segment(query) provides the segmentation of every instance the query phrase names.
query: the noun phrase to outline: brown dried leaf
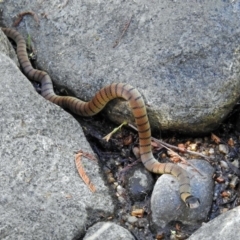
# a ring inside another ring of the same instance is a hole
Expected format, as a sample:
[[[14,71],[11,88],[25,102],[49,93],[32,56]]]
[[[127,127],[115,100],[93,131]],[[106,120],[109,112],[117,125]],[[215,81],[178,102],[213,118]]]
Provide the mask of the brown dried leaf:
[[[96,190],[95,186],[93,184],[88,177],[85,171],[84,170],[83,165],[82,167],[81,156],[84,154],[80,152],[75,155],[75,162],[77,170],[80,176],[85,183],[92,192],[95,192]]]
[[[234,141],[231,137],[228,141],[228,145],[232,147],[234,146]]]
[[[219,137],[212,133],[211,135],[211,139],[217,144],[218,144],[222,141],[221,140]]]
[[[230,197],[231,194],[227,191],[223,191],[221,194],[222,197]]]
[[[158,232],[156,235],[156,240],[163,240],[164,238],[164,232]]]
[[[98,161],[96,157],[93,155],[87,152],[82,152],[84,151],[80,150],[76,153],[80,153],[85,157],[96,162]]]
[[[225,181],[225,179],[221,177],[217,177],[219,178],[216,178],[216,181],[219,183],[224,183]]]
[[[180,157],[177,153],[171,150],[168,150],[168,154],[170,157],[171,161],[175,162],[175,163],[180,161],[181,158]]]
[[[176,163],[179,162],[181,161],[179,160],[181,160],[179,156],[176,155],[176,156],[171,157],[172,162]]]
[[[123,139],[123,145],[127,146],[131,144],[133,141],[132,135],[129,135]]]
[[[144,213],[144,209],[134,209],[133,211],[132,209],[131,215],[134,216],[141,218],[143,217]]]
[[[177,222],[175,227],[177,231],[180,231],[181,229],[180,223],[179,225]]]

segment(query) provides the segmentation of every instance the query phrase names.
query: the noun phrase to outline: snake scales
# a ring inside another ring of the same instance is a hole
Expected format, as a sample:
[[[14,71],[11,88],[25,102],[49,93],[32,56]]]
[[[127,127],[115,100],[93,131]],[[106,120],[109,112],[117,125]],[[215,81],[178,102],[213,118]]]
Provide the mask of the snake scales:
[[[199,200],[195,197],[191,195],[190,179],[186,171],[176,164],[168,163],[160,163],[153,157],[151,147],[151,132],[145,105],[141,94],[133,87],[128,84],[118,83],[113,83],[103,88],[95,94],[91,101],[87,102],[84,102],[76,98],[67,96],[59,96],[54,93],[52,81],[50,77],[46,72],[34,69],[31,64],[28,58],[25,41],[21,34],[15,30],[8,28],[2,28],[2,30],[7,36],[15,41],[17,45],[17,55],[21,66],[26,76],[31,80],[36,81],[41,83],[41,95],[48,100],[64,108],[66,108],[79,115],[84,116],[91,116],[100,112],[110,100],[117,98],[122,98],[128,101],[136,122],[137,128],[138,128],[140,152],[141,159],[144,165],[149,171],[160,174],[165,174],[163,173],[171,174],[177,178],[179,182],[180,197],[186,204],[189,208],[197,208],[199,205]]]

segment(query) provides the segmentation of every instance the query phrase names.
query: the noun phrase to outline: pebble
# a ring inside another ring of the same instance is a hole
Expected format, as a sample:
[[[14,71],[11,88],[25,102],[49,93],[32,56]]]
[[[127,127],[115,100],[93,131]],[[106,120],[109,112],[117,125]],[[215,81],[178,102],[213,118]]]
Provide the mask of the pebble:
[[[127,222],[133,225],[135,223],[138,221],[137,217],[133,216],[129,216],[127,219]]]
[[[240,160],[236,159],[231,163],[236,167],[239,168],[239,161]]]
[[[183,222],[188,225],[193,225],[197,223],[206,219],[208,213],[211,207],[212,201],[212,195],[214,184],[212,177],[214,170],[210,164],[206,161],[202,161],[201,159],[197,159],[188,161],[201,173],[193,173],[193,168],[189,166],[186,169],[191,178],[191,190],[192,194],[200,200],[200,204],[199,208],[193,209],[187,208],[186,204],[181,200],[179,193],[179,183],[176,178],[168,174],[164,174],[160,177],[158,179],[154,187],[151,198],[151,210],[152,214],[151,216],[154,230],[165,227],[172,221],[178,221]]]
[[[196,138],[195,141],[196,144],[202,144],[203,143],[203,139],[201,138]]]
[[[214,148],[210,148],[209,150],[209,154],[212,155],[213,155],[215,151],[214,152]]]
[[[86,234],[83,239],[85,240],[96,239],[117,239],[121,240],[125,239],[129,240],[133,240],[135,239],[131,233],[126,229],[114,223],[108,222],[99,222],[88,228],[88,229]]]
[[[126,202],[126,201],[122,196],[118,196],[118,199],[121,204],[125,204]]]
[[[224,161],[220,161],[220,166],[223,168],[228,169],[228,164]]]
[[[195,143],[191,143],[189,146],[189,150],[192,151],[196,151],[197,149],[197,144]]]
[[[219,144],[219,152],[224,153],[222,154],[227,154],[229,151],[229,149],[227,145],[223,144]]]
[[[117,192],[120,196],[124,194],[126,190],[120,185],[118,185],[117,188]]]

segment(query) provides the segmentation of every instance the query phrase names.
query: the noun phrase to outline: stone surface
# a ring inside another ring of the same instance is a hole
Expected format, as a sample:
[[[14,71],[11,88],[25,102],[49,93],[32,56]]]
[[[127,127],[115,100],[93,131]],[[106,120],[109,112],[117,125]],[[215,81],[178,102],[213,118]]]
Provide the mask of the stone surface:
[[[15,51],[12,46],[12,44],[8,41],[6,36],[5,35],[1,30],[0,33],[0,53],[3,53],[8,56],[14,61],[17,66],[19,66],[19,64]]]
[[[134,240],[135,238],[131,235],[129,231],[122,227],[114,223],[108,222],[100,222],[96,224],[89,228],[86,234],[83,239],[84,240],[103,240],[101,239],[110,240]]]
[[[136,166],[130,168],[127,172],[126,177],[125,175],[126,188],[129,195],[134,202],[139,201],[143,201],[149,195],[153,188],[154,184],[153,176],[152,175],[141,163]]]
[[[191,167],[188,166],[186,169],[188,172],[191,179],[192,194],[200,200],[200,206],[196,209],[189,209],[185,204],[180,198],[179,191],[179,184],[176,178],[171,175],[163,174],[157,181],[154,187],[151,199],[152,222],[154,229],[163,228],[172,221],[179,221],[187,225],[195,225],[207,220],[207,215],[210,209],[212,203],[213,187],[213,179],[212,181],[213,168],[209,164],[209,163],[203,160],[194,160],[188,160],[199,172],[200,170],[201,175],[195,170]],[[182,167],[186,167],[186,165],[181,164]]]
[[[55,0],[51,1],[38,0],[29,2],[22,0],[3,1],[2,6],[7,25],[12,27],[13,17],[19,13],[31,9],[39,16],[39,26],[31,16],[26,16],[17,29],[26,37],[29,33],[38,54],[38,66],[48,72],[56,82],[69,88],[74,91],[76,95],[84,100],[89,100],[98,89],[112,82],[128,82],[138,89],[145,96],[152,127],[164,130],[168,129],[185,133],[209,132],[218,126],[232,109],[239,99],[240,81],[239,67],[240,63],[240,29],[239,25],[240,17],[240,0],[232,1],[171,1],[165,0],[160,2],[144,0],[136,1],[102,1],[84,0],[80,2],[76,0],[71,0],[64,6],[64,1]],[[125,104],[118,104],[114,102],[106,112],[111,119],[121,123],[128,113]],[[113,47],[122,34],[131,18],[130,25],[116,47]]]
[[[239,233],[238,229],[240,228],[240,207],[237,207],[229,211],[218,216],[218,217],[207,223],[206,223],[188,238],[188,240],[221,240],[232,239],[236,240],[240,239]]]
[[[0,110],[1,114],[0,121],[0,194],[0,239],[72,239],[83,236],[87,224],[92,224],[100,216],[113,214],[113,202],[101,176],[98,164],[83,157],[83,163],[85,171],[96,187],[97,191],[93,194],[83,182],[77,172],[74,160],[75,151],[80,150],[94,154],[84,136],[81,128],[74,118],[59,107],[47,101],[37,94],[29,81],[22,74],[12,60],[0,53]]]

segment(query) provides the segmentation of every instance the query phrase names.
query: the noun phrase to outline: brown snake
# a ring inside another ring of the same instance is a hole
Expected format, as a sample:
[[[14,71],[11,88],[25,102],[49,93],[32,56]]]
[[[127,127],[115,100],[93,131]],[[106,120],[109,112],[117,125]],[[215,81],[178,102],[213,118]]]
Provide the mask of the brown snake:
[[[41,83],[41,95],[48,100],[64,108],[66,108],[79,115],[84,116],[93,116],[101,111],[110,100],[117,98],[122,98],[127,100],[133,113],[138,130],[139,138],[140,153],[141,159],[144,165],[149,171],[160,174],[165,174],[163,173],[171,174],[177,178],[179,182],[180,197],[186,204],[189,208],[197,208],[199,205],[199,200],[195,197],[191,195],[190,179],[186,171],[176,164],[170,163],[159,163],[153,156],[151,148],[151,132],[145,105],[142,97],[138,90],[128,84],[118,83],[113,83],[103,88],[95,94],[91,101],[85,102],[73,97],[65,96],[59,96],[54,93],[52,81],[50,77],[46,72],[34,69],[31,64],[28,58],[25,41],[21,34],[15,30],[8,28],[2,28],[2,30],[7,36],[15,41],[17,45],[17,55],[21,66],[25,75],[31,80]]]

